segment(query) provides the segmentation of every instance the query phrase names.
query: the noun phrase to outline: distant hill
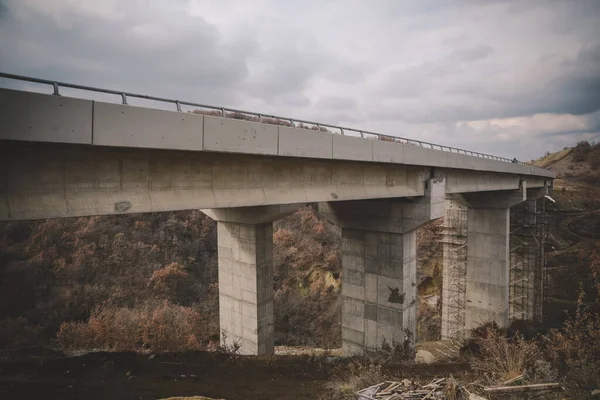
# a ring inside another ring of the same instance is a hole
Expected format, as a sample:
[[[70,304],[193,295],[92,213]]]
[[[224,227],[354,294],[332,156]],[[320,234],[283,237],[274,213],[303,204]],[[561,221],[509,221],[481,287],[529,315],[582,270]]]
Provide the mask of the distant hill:
[[[576,181],[600,185],[600,144],[591,144],[585,141],[578,143],[575,147],[567,148],[554,153],[550,153],[539,159],[532,162],[534,165],[552,170],[557,174],[557,178],[572,181]]]

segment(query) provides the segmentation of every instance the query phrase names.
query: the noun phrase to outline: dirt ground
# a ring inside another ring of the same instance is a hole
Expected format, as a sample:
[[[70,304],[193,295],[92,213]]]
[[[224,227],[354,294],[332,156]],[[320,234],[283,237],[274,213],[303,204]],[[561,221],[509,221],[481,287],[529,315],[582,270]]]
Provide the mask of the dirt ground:
[[[222,354],[201,352],[152,356],[132,353],[91,353],[81,356],[67,356],[47,350],[42,354],[17,354],[5,355],[0,358],[0,399],[127,399],[144,400],[183,396],[206,396],[211,398],[231,400],[288,399],[316,399],[323,394],[323,387],[335,366],[322,358],[311,356],[241,357],[237,359],[229,359]],[[468,366],[460,364],[430,364],[405,367],[389,367],[394,375],[428,379],[439,376],[460,376],[468,371]]]
[[[256,358],[242,358],[231,360],[220,354],[201,352],[173,355],[161,355],[153,356],[131,353],[108,353],[100,352],[71,358],[57,353],[47,353],[41,356],[14,355],[0,359],[0,399],[131,399],[142,400],[182,396],[205,396],[222,399],[315,399],[328,375],[318,365],[309,361],[307,357],[279,357],[275,360]]]

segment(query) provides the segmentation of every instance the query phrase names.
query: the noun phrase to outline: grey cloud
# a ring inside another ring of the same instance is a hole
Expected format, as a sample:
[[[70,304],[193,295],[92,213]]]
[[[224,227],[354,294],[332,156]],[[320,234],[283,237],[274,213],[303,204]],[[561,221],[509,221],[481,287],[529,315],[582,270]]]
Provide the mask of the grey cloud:
[[[539,82],[522,82],[516,76],[514,82],[504,83],[494,82],[494,76],[490,74],[490,79],[485,80],[485,68],[479,69],[474,66],[464,69],[456,62],[432,62],[390,74],[384,91],[389,99],[398,101],[397,105],[390,107],[384,104],[370,113],[371,118],[392,119],[399,118],[405,121],[417,123],[474,120],[515,117],[546,113],[569,114],[587,114],[600,110],[600,43],[584,46],[578,57],[572,62],[556,62],[554,68],[542,70],[542,63],[551,63],[552,59],[547,58],[540,61],[540,71],[526,79],[539,79]],[[445,58],[478,61],[493,52],[485,47],[459,50]]]
[[[240,43],[227,43],[222,40],[217,29],[201,18],[182,15],[175,9],[170,14],[152,15],[150,11],[140,12],[135,9],[127,9],[129,18],[126,23],[119,20],[102,20],[89,16],[70,17],[67,24],[60,26],[55,19],[48,15],[21,9],[19,14],[13,12],[0,24],[0,55],[0,69],[11,72],[99,86],[121,85],[121,89],[135,91],[153,90],[153,94],[176,97],[197,92],[201,98],[191,100],[221,102],[233,98],[237,85],[248,76],[246,59],[255,50],[255,43],[246,39],[240,39]],[[132,27],[148,25],[150,29],[164,29],[177,39],[160,43],[161,37],[137,37]],[[27,20],[18,19],[21,14],[26,12]],[[171,21],[161,25],[159,21]]]
[[[471,62],[486,59],[494,53],[494,49],[488,45],[481,45],[468,48],[457,50],[447,57],[444,61],[450,62],[454,61],[461,62]]]
[[[318,108],[322,109],[335,111],[346,110],[353,110],[357,108],[357,102],[354,98],[335,96],[329,96],[327,97],[323,97],[318,100],[315,105]]]
[[[318,41],[294,30],[289,31],[283,27],[280,37],[274,38],[262,45],[256,56],[260,61],[261,71],[249,77],[244,87],[252,96],[263,99],[270,103],[276,103],[279,97],[306,89],[316,78],[322,78],[339,83],[354,83],[365,79],[366,64],[350,62],[344,62],[334,54],[324,50]]]
[[[590,45],[584,46],[574,62],[563,63],[565,70],[560,72],[545,85],[538,90],[529,90],[525,87],[512,92],[486,92],[486,97],[502,104],[505,108],[501,110],[496,110],[496,114],[500,116],[506,116],[527,115],[539,113],[551,113],[588,114],[600,110],[600,42]]]

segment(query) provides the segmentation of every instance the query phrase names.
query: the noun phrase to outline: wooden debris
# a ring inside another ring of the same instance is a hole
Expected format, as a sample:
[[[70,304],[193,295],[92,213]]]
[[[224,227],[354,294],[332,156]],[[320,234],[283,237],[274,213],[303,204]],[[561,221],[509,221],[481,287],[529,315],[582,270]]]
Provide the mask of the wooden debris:
[[[508,380],[501,383],[502,386],[505,386],[509,384],[523,379],[523,375],[522,374],[518,376]]]
[[[508,386],[490,387],[484,388],[484,391],[489,392],[524,392],[528,391],[549,390],[557,390],[561,388],[560,383],[547,383],[543,384],[537,384],[514,386]]]
[[[446,398],[444,394],[445,383],[446,379],[436,379],[425,385],[419,385],[407,379],[397,382],[386,381],[357,392],[358,399],[363,400],[441,400]]]

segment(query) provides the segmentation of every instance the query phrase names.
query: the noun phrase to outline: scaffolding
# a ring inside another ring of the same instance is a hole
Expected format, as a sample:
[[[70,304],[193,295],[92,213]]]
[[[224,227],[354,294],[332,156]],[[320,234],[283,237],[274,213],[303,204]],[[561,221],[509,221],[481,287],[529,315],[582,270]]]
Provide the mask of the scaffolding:
[[[512,208],[510,212],[510,258],[509,281],[509,320],[526,320],[541,322],[545,312],[547,279],[546,262],[544,247],[547,234],[547,218],[545,208],[545,198],[537,200],[528,200]]]
[[[453,339],[461,340],[465,339],[466,288],[467,274],[467,208],[455,202],[450,201],[446,206],[444,221],[442,228],[443,256],[443,284],[442,319],[442,340]]]

